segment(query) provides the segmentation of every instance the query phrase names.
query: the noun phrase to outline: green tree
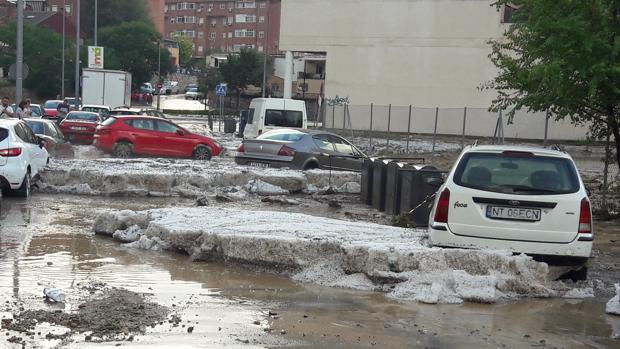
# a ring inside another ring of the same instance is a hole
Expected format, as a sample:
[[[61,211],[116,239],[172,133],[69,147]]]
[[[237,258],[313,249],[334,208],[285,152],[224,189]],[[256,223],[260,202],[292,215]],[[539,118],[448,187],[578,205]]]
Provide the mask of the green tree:
[[[134,86],[136,86],[143,82],[151,80],[152,76],[158,72],[158,41],[161,39],[159,34],[148,23],[142,22],[129,22],[116,26],[106,28],[100,31],[100,42],[107,50],[111,49],[115,58],[114,64],[118,64],[118,67],[110,67],[127,71],[131,73]],[[162,47],[160,51],[161,55],[161,69],[162,75],[170,71],[172,67],[169,51]]]
[[[99,29],[116,26],[128,22],[144,22],[152,25],[146,5],[145,0],[98,0],[98,25]],[[89,38],[93,38],[94,32],[94,4],[95,0],[81,0],[81,29]]]
[[[181,67],[187,67],[191,64],[194,47],[193,41],[185,37],[180,35],[176,35],[173,40],[178,43],[179,47],[179,61]]]
[[[33,90],[38,96],[43,98],[54,97],[61,92],[62,46],[62,37],[49,29],[25,24],[24,29],[24,60],[29,68],[29,73],[24,82],[24,86]],[[16,26],[14,22],[0,27],[0,42],[7,44],[0,46],[0,66],[4,67],[6,72],[11,64],[15,63],[16,37]],[[66,88],[69,92],[72,88],[75,47],[68,41],[66,45],[65,57],[66,67]]]
[[[489,57],[499,71],[498,76],[483,86],[498,90],[498,95],[492,104],[492,110],[508,109],[511,119],[516,110],[544,111],[548,110],[558,119],[569,118],[573,124],[589,123],[592,138],[600,139],[611,133],[615,142],[616,160],[620,166],[620,0],[501,0],[494,3],[496,7],[509,6],[519,9],[514,13],[514,23],[507,30],[503,38],[491,41],[492,51]]]
[[[214,95],[214,90],[215,92],[216,85],[223,81],[219,69],[212,67],[208,67],[201,72],[203,72],[199,78],[199,84],[200,90],[204,92],[208,99],[210,95]]]
[[[237,109],[239,106],[239,101],[241,92],[250,85],[258,86],[262,86],[263,76],[263,70],[264,54],[259,54],[256,50],[246,49],[242,49],[238,55],[229,54],[226,62],[220,67],[220,71],[222,78],[228,85],[229,90],[235,90],[237,99]],[[267,78],[273,70],[271,60],[267,61]]]

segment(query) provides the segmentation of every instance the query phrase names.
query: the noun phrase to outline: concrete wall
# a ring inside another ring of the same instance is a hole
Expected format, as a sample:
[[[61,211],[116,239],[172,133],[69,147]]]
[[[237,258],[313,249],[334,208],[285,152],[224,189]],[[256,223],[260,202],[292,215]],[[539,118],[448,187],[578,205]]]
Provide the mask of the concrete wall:
[[[438,107],[443,109],[467,107],[482,111],[488,107],[495,95],[495,91],[479,91],[480,85],[496,76],[496,70],[488,58],[490,50],[487,40],[500,37],[507,28],[502,22],[502,12],[491,6],[492,0],[292,0],[283,0],[280,45],[281,50],[309,52],[327,52],[325,97],[348,96],[353,105],[384,105],[407,106],[411,104],[422,109]],[[514,129],[514,134],[533,136],[540,133],[540,123],[524,114],[515,121],[524,124]],[[559,139],[585,138],[585,129],[573,127],[568,123],[559,123],[554,129]],[[477,118],[472,115],[471,129],[489,135],[486,126],[490,122],[494,128],[494,120],[481,116],[477,125],[473,120]],[[459,129],[461,116],[456,115],[445,123]],[[387,119],[377,117],[375,124],[387,129]],[[368,118],[368,113],[362,113],[360,118]],[[429,120],[425,118],[420,122],[425,125]],[[434,110],[431,116],[434,123]]]

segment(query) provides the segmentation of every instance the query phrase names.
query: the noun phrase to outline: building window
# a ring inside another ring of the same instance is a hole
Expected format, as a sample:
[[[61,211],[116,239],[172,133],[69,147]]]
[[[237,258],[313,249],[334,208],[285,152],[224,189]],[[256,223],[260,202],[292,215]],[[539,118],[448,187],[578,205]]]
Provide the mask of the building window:
[[[233,32],[228,32],[228,38],[232,38],[233,36]]]
[[[175,17],[171,17],[170,19],[170,23],[175,23],[176,22],[176,18]]]
[[[58,12],[58,6],[56,5],[51,5],[51,12]]]
[[[245,34],[245,30],[243,30],[237,29],[239,30],[235,30],[234,35],[235,38],[241,38],[246,36]]]
[[[263,39],[265,36],[265,32],[263,31],[259,31],[258,35],[258,39],[259,38]]]
[[[196,21],[196,17],[194,16],[185,16],[185,23],[195,23]]]
[[[260,8],[266,8],[266,3],[264,2],[260,2]]]
[[[179,10],[192,10],[196,8],[196,4],[195,3],[181,2],[176,4],[176,9]]]
[[[508,5],[504,5],[503,10],[502,23],[513,23],[517,21],[521,21],[525,19],[519,18],[515,15],[518,10],[518,6],[507,4]]]
[[[200,31],[199,33],[198,31],[198,38],[202,38],[204,36],[204,32]]]
[[[223,1],[221,4],[220,2],[220,8],[221,10],[225,10],[226,9],[226,5]]]
[[[67,14],[71,14],[71,5],[65,5],[65,11]]]
[[[259,52],[263,52],[264,49],[263,46],[258,46],[258,50]]]
[[[176,18],[176,22],[179,23],[184,23],[184,17],[182,16],[180,16]]]
[[[256,21],[256,16],[254,15],[247,15],[245,19],[246,23],[255,23]]]
[[[199,24],[202,24],[200,25],[204,24],[204,21],[205,19],[201,17],[200,19],[199,17]]]
[[[226,33],[222,33],[222,37],[225,39],[227,36],[227,34]]]
[[[212,10],[214,6],[213,3],[209,3],[208,6],[209,10]]]
[[[265,21],[265,16],[259,16],[259,23],[264,23]]]
[[[245,36],[250,38],[254,38],[255,36],[255,31],[253,30],[246,30]]]
[[[246,0],[242,1],[237,1],[236,3],[236,7],[239,8],[256,8],[256,4],[254,0]]]
[[[215,40],[216,38],[216,32],[211,32],[210,34],[210,38],[211,40]]]
[[[201,53],[203,52],[203,46],[198,46],[198,50],[197,51]]]
[[[230,16],[228,18],[228,24],[232,25],[234,22],[234,17]]]

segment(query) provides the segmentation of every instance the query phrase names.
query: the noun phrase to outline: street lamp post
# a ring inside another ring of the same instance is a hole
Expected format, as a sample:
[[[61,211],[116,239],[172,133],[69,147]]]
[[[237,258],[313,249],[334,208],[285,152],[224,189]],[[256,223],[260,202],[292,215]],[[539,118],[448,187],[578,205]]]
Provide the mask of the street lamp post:
[[[16,104],[19,104],[21,102],[23,95],[23,37],[24,15],[24,5],[23,0],[17,0],[17,37],[16,68],[15,76],[16,80]]]
[[[98,0],[94,0],[94,12],[95,10],[94,17],[94,45],[97,46],[98,46]]]
[[[159,88],[159,84],[161,83],[161,41],[158,41],[158,82],[156,86],[157,90],[158,88],[159,90],[157,94],[157,110],[160,110],[160,102],[161,92],[161,88]]]
[[[270,44],[269,35],[269,13],[270,1],[268,0],[266,2],[266,18],[265,43],[263,47],[264,54],[263,71],[262,94],[263,99],[266,97],[267,73],[267,67],[268,53]]]
[[[62,16],[63,16],[62,21],[62,55],[61,59],[62,63],[61,70],[61,91],[60,95],[61,99],[64,99],[65,95],[65,48],[66,26],[66,0],[63,1]]]
[[[80,10],[80,0],[76,0],[77,6],[76,12],[77,16],[76,25],[76,51],[75,74],[75,96],[76,100],[79,100],[80,90],[80,21],[81,17]]]

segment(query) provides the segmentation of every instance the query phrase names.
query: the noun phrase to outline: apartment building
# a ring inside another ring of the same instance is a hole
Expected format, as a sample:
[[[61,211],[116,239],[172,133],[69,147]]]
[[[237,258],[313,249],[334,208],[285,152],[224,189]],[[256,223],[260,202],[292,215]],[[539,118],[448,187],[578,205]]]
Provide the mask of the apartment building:
[[[44,0],[45,5],[43,7],[43,11],[56,12],[62,12],[63,6],[67,17],[71,19],[71,21],[75,23],[77,18],[77,15],[75,11],[76,7],[76,0]]]
[[[170,38],[179,35],[192,39],[194,43],[194,57],[204,57],[210,53],[219,52],[238,52],[243,48],[252,48],[262,52],[265,51],[270,54],[279,53],[280,16],[281,0],[199,0],[189,1],[167,0],[164,10],[165,14],[166,37]]]

